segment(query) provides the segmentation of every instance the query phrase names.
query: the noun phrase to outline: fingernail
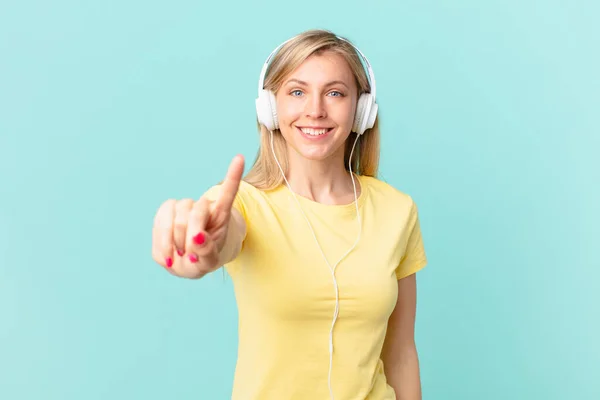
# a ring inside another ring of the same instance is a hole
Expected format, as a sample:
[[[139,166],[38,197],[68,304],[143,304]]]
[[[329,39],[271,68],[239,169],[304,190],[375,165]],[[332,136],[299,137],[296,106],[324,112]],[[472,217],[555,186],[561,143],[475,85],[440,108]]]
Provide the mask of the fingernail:
[[[168,268],[171,268],[173,264],[173,262],[172,257],[171,259],[170,257],[166,259],[166,263]]]
[[[177,253],[180,257],[184,255],[184,252],[181,250],[177,249]]]
[[[196,263],[198,261],[198,257],[194,254],[190,254],[189,256],[189,260],[193,263]]]
[[[205,237],[204,233],[200,232],[195,236],[193,238],[194,243],[199,244],[197,245],[202,245],[205,241]]]

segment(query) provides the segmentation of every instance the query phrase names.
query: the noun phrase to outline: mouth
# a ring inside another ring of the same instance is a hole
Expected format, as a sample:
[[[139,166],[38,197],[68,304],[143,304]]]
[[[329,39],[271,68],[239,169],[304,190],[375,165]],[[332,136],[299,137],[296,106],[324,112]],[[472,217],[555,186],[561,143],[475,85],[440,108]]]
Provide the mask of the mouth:
[[[307,139],[312,140],[319,140],[324,138],[328,136],[332,132],[334,128],[326,127],[300,127],[296,126],[296,128],[301,135]]]

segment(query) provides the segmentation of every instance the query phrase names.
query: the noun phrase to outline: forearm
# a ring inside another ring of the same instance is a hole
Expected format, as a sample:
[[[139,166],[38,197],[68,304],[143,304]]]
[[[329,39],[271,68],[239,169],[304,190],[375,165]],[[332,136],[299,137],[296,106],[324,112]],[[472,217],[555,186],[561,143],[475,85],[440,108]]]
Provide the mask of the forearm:
[[[390,386],[394,389],[397,400],[421,400],[422,398],[420,379],[420,372],[418,356],[416,346],[411,345],[402,350],[394,360],[388,360],[385,367],[387,380]]]

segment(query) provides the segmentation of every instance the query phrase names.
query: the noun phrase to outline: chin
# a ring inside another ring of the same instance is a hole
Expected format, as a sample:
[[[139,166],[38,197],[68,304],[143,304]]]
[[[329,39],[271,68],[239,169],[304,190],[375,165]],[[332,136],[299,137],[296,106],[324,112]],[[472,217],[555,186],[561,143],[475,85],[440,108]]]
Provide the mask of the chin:
[[[333,153],[334,152],[328,151],[316,151],[305,149],[297,149],[297,153],[302,157],[308,160],[315,161],[323,161],[328,159],[332,157]]]
[[[343,142],[340,146],[336,146],[332,143],[315,144],[309,145],[302,143],[294,142],[292,146],[296,153],[305,159],[313,161],[322,161],[333,158],[336,154],[344,149]]]

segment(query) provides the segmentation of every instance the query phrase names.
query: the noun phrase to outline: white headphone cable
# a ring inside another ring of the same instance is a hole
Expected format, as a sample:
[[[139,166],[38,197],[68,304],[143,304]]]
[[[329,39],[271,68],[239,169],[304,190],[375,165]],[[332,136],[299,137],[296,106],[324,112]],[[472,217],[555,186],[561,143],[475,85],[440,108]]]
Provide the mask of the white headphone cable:
[[[275,160],[289,189],[292,194],[306,221],[324,259],[331,271],[335,290],[336,300],[334,314],[329,337],[329,352],[330,360],[329,365],[328,382],[331,400],[334,400],[331,382],[333,355],[333,329],[339,313],[339,291],[337,281],[335,275],[335,270],[337,266],[356,246],[360,239],[362,231],[362,226],[359,212],[357,191],[351,164],[353,152],[360,135],[357,134],[349,158],[348,167],[352,179],[357,217],[357,221],[359,230],[357,238],[352,247],[337,261],[333,267],[329,263],[311,225],[287,179],[283,170],[275,154],[273,143],[273,131],[269,129],[270,135],[272,152]]]

